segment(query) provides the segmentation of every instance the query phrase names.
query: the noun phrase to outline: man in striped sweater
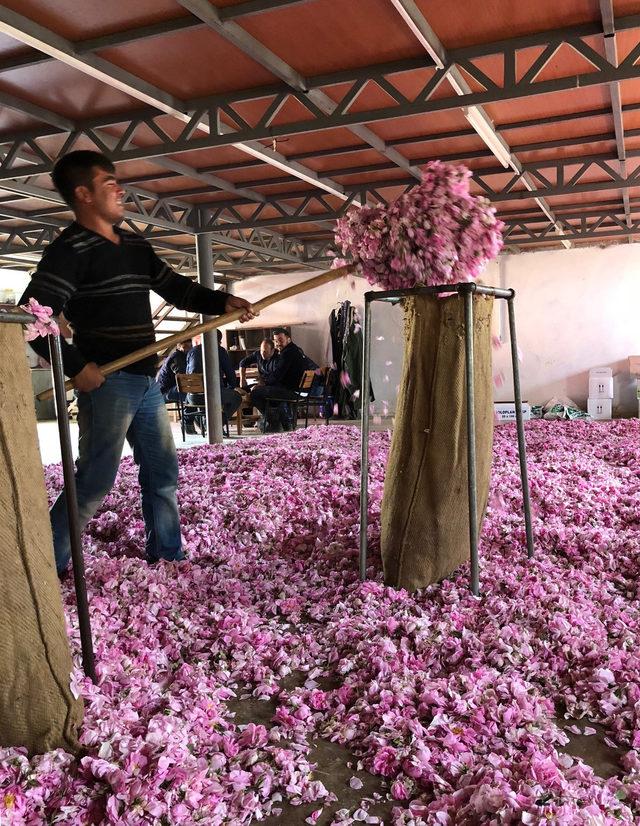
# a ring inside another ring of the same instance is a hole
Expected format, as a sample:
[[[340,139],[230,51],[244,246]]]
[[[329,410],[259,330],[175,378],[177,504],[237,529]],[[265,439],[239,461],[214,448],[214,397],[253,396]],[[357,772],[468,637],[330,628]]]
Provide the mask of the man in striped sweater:
[[[66,154],[56,163],[52,177],[56,188],[73,211],[75,219],[46,250],[20,303],[32,297],[53,309],[55,316],[63,311],[73,330],[73,344],[62,342],[65,374],[73,379],[78,395],[79,453],[75,471],[82,528],[94,514],[114,483],[126,437],[131,445],[138,469],[146,531],[146,557],[149,562],[183,560],[176,493],[178,473],[176,452],[163,398],[155,378],[155,357],[145,358],[105,378],[98,367],[155,341],[149,294],[152,290],[178,308],[212,316],[243,308],[242,322],[254,317],[250,304],[242,298],[207,289],[178,274],[158,258],[146,239],[117,227],[124,214],[123,189],[117,182],[114,164],[101,153],[83,150]],[[60,577],[66,572],[70,556],[69,530],[64,490],[50,509],[56,564]],[[39,355],[48,358],[47,340],[40,338],[30,343]]]

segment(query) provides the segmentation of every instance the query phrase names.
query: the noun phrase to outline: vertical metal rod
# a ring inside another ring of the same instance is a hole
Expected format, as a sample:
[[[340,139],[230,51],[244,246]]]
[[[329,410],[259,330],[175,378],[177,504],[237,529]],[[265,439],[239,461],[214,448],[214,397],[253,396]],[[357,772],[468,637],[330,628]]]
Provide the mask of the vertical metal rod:
[[[360,488],[360,539],[359,562],[359,573],[361,582],[366,579],[367,554],[368,504],[369,434],[369,404],[371,340],[372,336],[371,325],[371,302],[365,294],[363,357],[361,394],[361,465]]]
[[[534,542],[531,515],[530,496],[526,459],[526,445],[522,412],[522,405],[515,318],[514,303],[515,292],[513,290],[511,297],[507,300],[510,336],[512,368],[513,372],[515,410],[520,468],[523,496],[523,503],[528,559],[534,555]]]
[[[463,291],[464,303],[465,353],[466,401],[467,435],[468,496],[469,504],[470,569],[470,589],[475,596],[479,595],[478,529],[477,506],[477,477],[476,454],[475,415],[474,356],[473,290]]]
[[[205,387],[205,405],[207,424],[207,432],[209,444],[223,444],[223,430],[220,375],[217,330],[213,330],[204,334],[202,343]],[[211,244],[212,240],[212,233],[201,233],[196,236],[198,279],[201,285],[210,289],[215,289],[215,282]],[[209,317],[202,316],[202,322],[206,321]]]
[[[54,389],[55,408],[60,441],[65,494],[76,599],[80,634],[83,668],[86,675],[96,684],[95,663],[86,586],[84,562],[75,477],[75,471],[67,409],[66,396],[61,344],[59,336],[50,336],[49,343]]]

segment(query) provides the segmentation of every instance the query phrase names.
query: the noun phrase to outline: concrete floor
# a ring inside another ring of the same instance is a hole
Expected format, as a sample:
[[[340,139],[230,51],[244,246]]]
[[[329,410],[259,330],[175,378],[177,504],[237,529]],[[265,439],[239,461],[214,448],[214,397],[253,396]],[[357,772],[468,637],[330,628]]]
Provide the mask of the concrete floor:
[[[38,421],[37,426],[40,452],[43,465],[60,462],[61,456],[57,424],[56,420]],[[172,422],[171,426],[176,446],[179,450],[208,444],[208,440],[198,435],[188,435],[183,443],[179,422]],[[230,438],[224,438],[224,444],[231,444],[239,439],[252,438],[258,438],[262,435],[258,429],[244,427],[242,435],[237,436],[235,424],[233,422],[230,427]],[[78,428],[76,422],[70,422],[70,428],[74,457],[77,456]],[[391,426],[391,419],[389,418],[379,423],[371,423],[371,431],[388,430]],[[360,426],[360,420],[345,420],[331,419],[330,425],[345,425]],[[132,454],[129,444],[125,442],[122,456],[128,456]],[[322,425],[324,420],[318,419],[314,420],[310,419],[309,426]],[[298,425],[298,429],[303,428],[304,422]]]
[[[313,774],[314,779],[318,779],[338,798],[337,802],[322,807],[321,802],[296,806],[284,803],[280,815],[266,818],[264,822],[273,826],[303,826],[314,811],[322,808],[322,812],[317,821],[317,826],[327,826],[333,822],[336,812],[341,809],[348,809],[352,812],[364,803],[369,815],[378,817],[381,824],[390,823],[393,808],[405,806],[400,802],[388,798],[391,782],[381,777],[372,775],[363,769],[358,769],[358,759],[344,746],[322,739],[316,739],[308,759],[318,766]],[[586,720],[564,719],[563,709],[558,708],[557,725],[564,730],[570,740],[561,751],[575,758],[579,758],[593,769],[596,775],[604,779],[623,774],[620,759],[626,750],[608,746],[605,742],[606,731],[599,725]],[[264,725],[269,729],[277,706],[277,701],[260,701],[250,697],[228,703],[238,724],[254,723]],[[306,674],[295,672],[280,682],[282,688],[289,691],[303,685],[307,678]],[[568,726],[575,726],[582,731],[588,726],[595,730],[595,734],[587,735],[565,731]],[[361,789],[353,789],[349,784],[355,776],[363,783]],[[335,687],[326,678],[319,687],[328,690]]]
[[[61,462],[61,456],[57,422],[53,421],[42,421],[37,423],[38,436],[41,458],[44,465]],[[185,443],[183,441],[179,423],[172,421],[171,426],[175,444],[178,449],[186,449],[207,444],[207,439],[197,435],[187,435]],[[232,443],[239,438],[255,438],[261,435],[257,429],[244,428],[242,436],[234,435],[235,427],[231,426],[231,439],[224,439],[224,443]],[[77,456],[78,428],[76,422],[70,422],[70,428],[74,457]],[[122,456],[128,456],[132,454],[131,449],[126,441]]]

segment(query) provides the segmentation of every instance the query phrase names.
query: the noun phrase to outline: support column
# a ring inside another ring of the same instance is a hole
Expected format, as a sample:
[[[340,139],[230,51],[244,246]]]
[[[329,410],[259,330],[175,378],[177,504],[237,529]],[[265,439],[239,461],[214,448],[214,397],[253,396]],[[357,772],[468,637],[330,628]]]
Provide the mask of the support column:
[[[213,330],[203,334],[203,355],[205,390],[205,399],[208,440],[210,444],[222,444],[223,438],[222,407],[221,403],[220,382],[217,330]],[[210,289],[215,289],[215,280],[213,270],[212,246],[212,233],[201,233],[196,236],[198,279],[201,285]],[[202,316],[202,322],[209,320],[209,316]]]

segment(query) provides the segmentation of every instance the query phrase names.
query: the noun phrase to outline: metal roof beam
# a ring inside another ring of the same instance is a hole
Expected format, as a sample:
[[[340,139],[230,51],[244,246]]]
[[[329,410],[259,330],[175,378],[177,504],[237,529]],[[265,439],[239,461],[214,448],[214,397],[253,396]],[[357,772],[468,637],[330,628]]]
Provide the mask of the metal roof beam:
[[[74,42],[73,46],[76,54],[89,54],[98,50],[126,45],[142,39],[148,39],[197,28],[203,28],[205,24],[193,14],[158,22],[153,24],[136,27]],[[243,3],[220,10],[221,18],[225,20],[232,20],[255,15],[285,7],[304,3],[310,0],[250,0]],[[0,72],[31,66],[51,60],[52,56],[39,52],[33,54],[21,55],[0,62]]]
[[[129,140],[120,139],[112,155],[116,161],[159,158],[164,155],[234,144],[239,147],[243,143],[367,123],[382,122],[388,120],[473,106],[559,91],[606,84],[616,81],[640,76],[640,68],[631,61],[625,61],[617,68],[600,68],[586,74],[539,82],[529,81],[490,89],[486,91],[444,98],[433,99],[429,93],[415,95],[414,99],[376,109],[354,112],[344,102],[349,90],[336,103],[334,112],[329,115],[316,111],[301,120],[284,124],[268,123],[261,115],[250,121],[243,118],[239,120],[240,126],[234,131],[227,131],[223,121],[233,109],[233,102],[230,96],[224,106],[218,104],[198,110],[193,117],[208,117],[210,123],[219,124],[206,136],[187,129],[175,139],[167,136],[151,146],[134,147]],[[129,134],[135,137],[136,129],[150,126],[152,117],[132,118]],[[28,170],[30,175],[50,171],[50,165],[42,164]],[[274,104],[284,101],[293,92],[289,89],[282,92]],[[80,132],[91,139],[95,130],[84,128]],[[309,179],[313,184],[325,188],[322,183]],[[23,174],[19,169],[14,169],[13,176]],[[332,190],[343,198],[345,192]],[[237,94],[238,103],[243,97],[241,92]],[[386,80],[392,84],[393,76]]]
[[[280,86],[255,88],[189,101],[188,108],[223,106],[231,108],[241,102],[287,94],[287,88]],[[345,75],[344,81],[369,78],[373,83],[380,77],[424,67],[424,61],[413,60],[381,64],[362,68],[349,72],[340,72],[326,77],[328,83],[338,82],[337,77]],[[498,126],[501,131],[587,119],[609,115],[611,110],[607,107],[503,123]],[[154,108],[146,108],[86,119],[74,125],[79,130],[88,131],[92,129],[137,121],[141,123],[158,115]],[[410,135],[388,141],[389,146],[401,146],[407,144],[466,137],[475,133],[473,129],[443,131],[439,133]],[[26,141],[61,133],[66,130],[47,127],[43,128],[7,131],[0,137],[0,141],[7,143],[20,140]],[[301,160],[306,158],[361,151],[368,149],[367,144],[352,144],[350,145],[312,152],[297,153],[290,156],[290,160]],[[388,117],[416,114],[420,114],[422,110],[397,107]],[[386,112],[374,111],[370,113],[372,121],[388,119]],[[622,106],[623,112],[640,110],[640,103],[627,103]],[[224,171],[226,165],[202,168],[201,172]],[[561,86],[545,88],[541,91],[561,91],[568,87],[564,80]],[[264,137],[269,138],[275,133],[272,128]],[[308,78],[310,86],[314,86],[314,78]],[[460,102],[456,101],[450,108],[456,108]],[[18,104],[21,111],[25,111],[25,107]],[[232,164],[227,168],[236,168]],[[574,85],[577,89],[577,78]]]
[[[624,176],[626,175],[624,131],[620,82],[614,82],[609,85],[610,95],[620,172]],[[615,19],[612,0],[600,0],[600,8],[604,37],[605,56],[612,66],[617,67],[618,61],[615,24]],[[622,194],[623,202],[625,210],[627,225],[631,227],[631,220],[629,208],[629,194],[628,189],[623,189]]]
[[[517,173],[522,172],[521,164],[482,106],[463,107],[464,115],[479,136],[504,167],[510,167]],[[418,39],[441,70],[450,62],[445,48],[413,0],[390,0],[407,22]],[[447,76],[450,85],[459,96],[468,96],[472,90],[458,66],[453,65]],[[504,56],[504,82],[516,83],[516,61],[515,54],[510,52]],[[492,81],[468,59],[464,64],[464,69],[488,89]],[[553,221],[554,215],[548,204],[540,197],[536,201],[544,213]],[[530,190],[535,190],[535,185],[527,175],[522,175],[523,184]],[[563,241],[563,246],[570,247],[570,243]]]
[[[175,118],[188,125],[183,134],[191,135],[199,131],[209,132],[214,128],[223,132],[232,130],[217,119],[213,128],[210,118],[190,113],[186,104],[159,88],[93,54],[79,55],[71,42],[31,20],[0,5],[0,32],[54,57],[62,62]],[[275,151],[271,153],[257,141],[240,142],[233,140],[232,144],[242,151],[262,158],[272,165],[285,169],[303,180],[342,197],[344,192],[340,186],[298,163],[288,164],[285,157]],[[233,185],[221,180],[221,188],[226,189]],[[254,192],[252,200],[262,200],[262,196]],[[127,135],[133,138],[133,130],[127,130]]]
[[[334,111],[335,103],[322,89],[309,90],[306,78],[237,24],[222,18],[222,14],[206,0],[178,0],[179,4],[198,17],[219,35],[226,39],[289,86],[303,95],[305,99],[325,114],[330,114]],[[421,179],[421,172],[396,150],[390,147],[366,126],[362,124],[350,127],[351,131],[377,151],[417,179]]]
[[[559,218],[579,218],[602,212],[619,214],[622,210],[618,199],[602,201],[592,201],[587,204],[579,202],[563,204],[555,209]],[[525,209],[501,210],[500,215],[503,221],[514,220],[523,220],[529,222],[534,222],[540,219],[538,210]],[[629,208],[634,212],[640,212],[640,199],[631,199]]]
[[[591,143],[615,142],[615,134],[607,132],[548,141],[512,145],[513,152],[548,150],[562,147],[579,146]],[[492,154],[489,149],[454,153],[449,155],[427,156],[411,159],[412,164],[419,166],[436,157],[440,159],[460,160],[474,158],[490,158]],[[308,152],[288,155],[288,159],[328,157],[362,151],[366,151],[367,147],[350,145],[346,147],[324,150],[320,152]],[[261,161],[233,162],[202,168],[196,171],[205,172],[217,172],[237,170],[243,171],[262,166]],[[143,184],[149,182],[177,179],[178,173],[165,172],[144,174],[121,179],[122,183],[134,183]],[[339,167],[326,171],[331,177],[347,174],[357,174],[369,169],[388,170],[394,168],[395,164],[382,162],[380,164],[345,168]],[[249,181],[245,185],[254,185],[279,182],[290,182],[294,180],[293,176],[268,179],[262,178],[253,182]],[[201,193],[203,189],[183,189],[175,193],[180,197]],[[415,143],[434,141],[434,135],[404,141]],[[475,135],[475,130],[464,130],[464,135]],[[451,136],[446,134],[443,140]],[[504,132],[505,126],[499,127]],[[396,141],[389,141],[390,145]]]
[[[236,249],[247,250],[257,253],[276,255],[281,260],[302,263],[304,258],[301,252],[304,248],[304,243],[295,238],[287,238],[281,235],[257,230],[251,232],[249,240],[241,236],[237,227],[228,227],[219,224],[211,234],[213,243],[220,244]],[[135,203],[142,212],[125,211],[124,218],[128,222],[148,224],[153,220],[153,226],[159,226],[173,234],[194,233],[193,227],[180,223],[177,219],[163,218],[162,214],[171,215],[171,207],[181,212],[184,205],[177,199],[163,199],[139,189],[129,189],[128,197],[135,198]],[[15,181],[5,181],[2,186],[6,189],[24,197],[36,198],[59,204],[65,203],[57,192],[32,185]],[[27,211],[0,206],[0,215],[22,220],[33,220],[32,215]],[[56,228],[66,226],[68,222],[58,219],[37,217],[38,222]],[[181,249],[175,245],[170,245],[152,232],[148,236],[150,240],[165,249]],[[158,216],[159,207],[163,212]],[[150,210],[146,205],[150,200]],[[154,213],[150,218],[147,213]]]

